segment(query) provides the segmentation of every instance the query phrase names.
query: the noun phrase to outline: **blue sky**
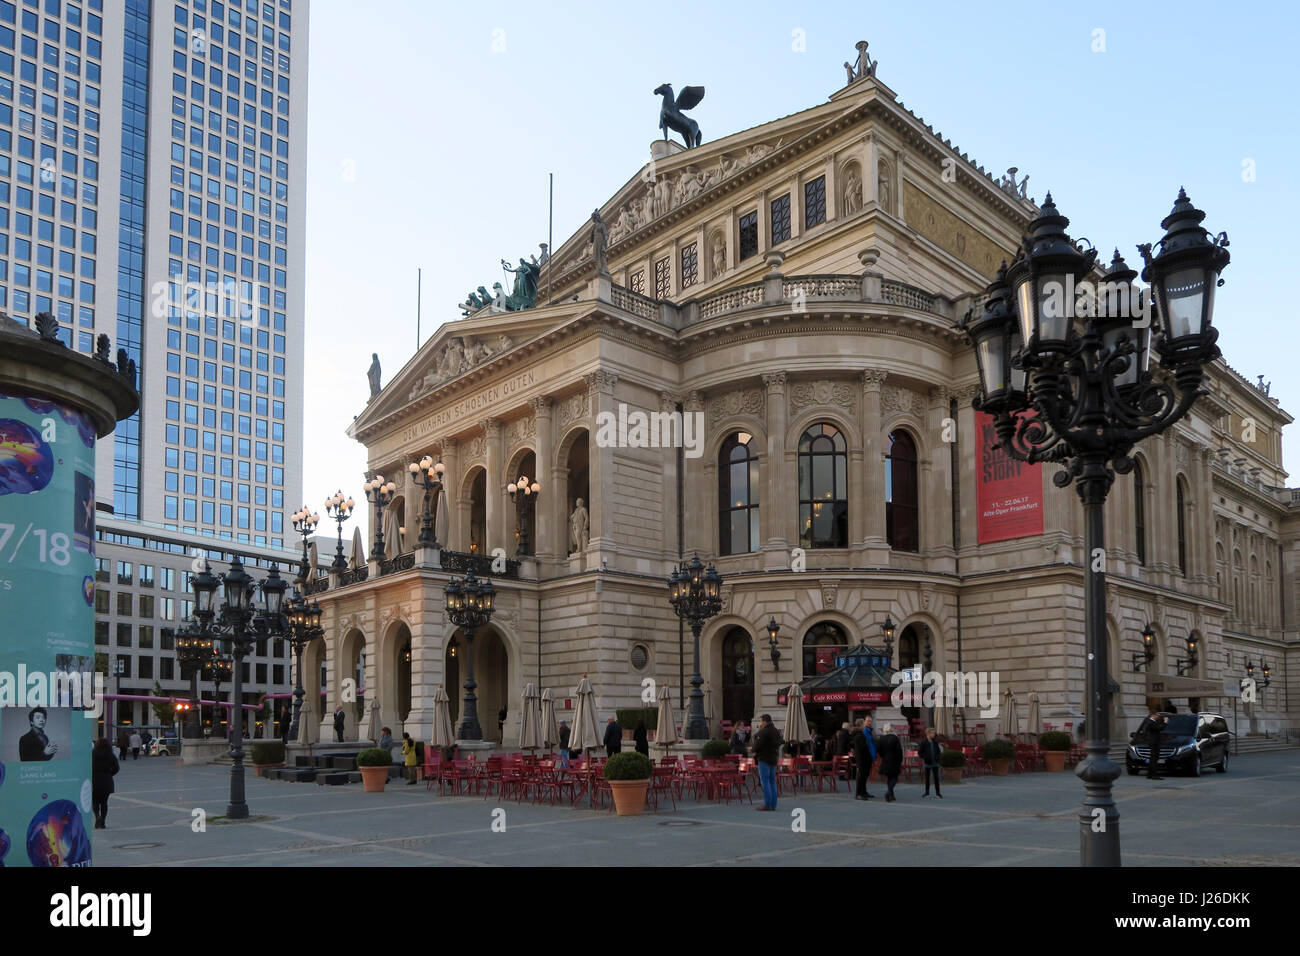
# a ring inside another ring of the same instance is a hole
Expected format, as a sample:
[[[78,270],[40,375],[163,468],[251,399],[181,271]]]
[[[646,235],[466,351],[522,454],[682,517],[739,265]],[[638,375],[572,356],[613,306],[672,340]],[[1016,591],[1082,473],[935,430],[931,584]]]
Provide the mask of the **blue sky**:
[[[416,348],[416,271],[423,269],[422,338],[460,314],[455,305],[470,289],[502,279],[499,261],[533,253],[547,235],[547,173],[555,173],[555,245],[559,245],[645,162],[657,129],[659,83],[704,85],[708,94],[693,112],[707,141],[819,104],[843,84],[855,41],[867,39],[881,79],[914,111],[988,171],[1018,166],[1038,200],[1050,188],[1075,237],[1087,236],[1107,258],[1114,245],[1135,265],[1135,243],[1155,242],[1180,185],[1207,214],[1206,227],[1230,233],[1232,259],[1215,313],[1228,363],[1251,380],[1262,373],[1285,408],[1300,414],[1300,376],[1290,377],[1300,352],[1294,316],[1286,311],[1295,273],[1297,211],[1296,8],[1287,2],[1233,7],[1208,3],[1113,4],[823,3],[804,10],[782,3],[538,4],[312,0],[309,78],[305,495],[314,508],[339,487],[359,498],[365,455],[342,430],[365,405],[370,352],[378,351],[387,382]],[[1284,463],[1300,469],[1300,424],[1284,432]]]

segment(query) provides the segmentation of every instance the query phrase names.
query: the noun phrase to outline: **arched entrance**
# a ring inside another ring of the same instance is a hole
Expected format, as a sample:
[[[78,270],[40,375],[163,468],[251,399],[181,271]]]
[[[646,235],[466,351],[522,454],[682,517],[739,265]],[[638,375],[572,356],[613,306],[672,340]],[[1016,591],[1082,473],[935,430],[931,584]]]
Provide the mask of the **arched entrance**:
[[[512,706],[509,679],[509,655],[504,639],[490,626],[477,629],[473,642],[475,691],[477,698],[477,714],[483,740],[500,742],[502,738],[501,711],[509,711]],[[462,630],[457,630],[447,645],[446,670],[448,681],[448,696],[452,698],[451,711],[455,732],[459,735],[465,691],[464,684],[470,672],[466,656],[469,650],[469,645]]]
[[[754,651],[753,642],[747,631],[740,627],[733,627],[724,635],[721,646],[722,700],[722,710],[721,719],[735,723],[750,720],[754,714]]]
[[[931,632],[929,626],[922,622],[914,622],[906,626],[900,635],[896,663],[897,668],[902,669],[925,665],[925,647],[931,647],[931,667],[934,667],[934,650]],[[928,718],[928,712],[920,706],[902,706],[899,711],[906,718],[913,734],[919,733],[922,725]]]
[[[839,625],[829,621],[815,623],[806,633],[802,643],[802,678],[813,677],[834,669],[834,651],[845,649],[850,644],[847,635]]]
[[[508,532],[515,544],[510,553],[536,554],[538,550],[536,504],[535,497],[529,503],[533,506],[526,508],[521,521],[517,503],[507,496],[505,507],[509,510]],[[507,483],[516,483],[521,478],[527,478],[529,484],[542,482],[536,471],[536,455],[531,451],[526,451],[519,455],[506,473]]]
[[[473,553],[483,553],[486,548],[486,470],[478,467],[470,480],[469,551]]]
[[[588,433],[584,429],[574,435],[562,457],[565,485],[563,492],[564,509],[560,526],[561,540],[560,554],[573,554],[575,550],[571,535],[571,517],[576,509],[578,500],[582,501],[590,517],[591,505],[589,489],[589,446]],[[587,531],[591,537],[590,524]]]
[[[359,725],[360,716],[364,711],[366,688],[365,667],[366,663],[365,638],[361,631],[354,628],[344,637],[335,676],[337,684],[333,691],[335,698],[327,702],[331,714],[337,705],[342,705],[345,716],[344,739],[353,739]],[[351,701],[344,699],[354,695],[355,699]]]

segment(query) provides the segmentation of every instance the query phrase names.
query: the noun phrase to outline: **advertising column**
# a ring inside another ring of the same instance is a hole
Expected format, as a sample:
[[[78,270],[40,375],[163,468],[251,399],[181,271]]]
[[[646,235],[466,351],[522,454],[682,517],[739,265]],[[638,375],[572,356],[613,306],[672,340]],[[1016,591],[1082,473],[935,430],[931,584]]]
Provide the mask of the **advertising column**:
[[[102,702],[103,679],[94,668],[95,524],[95,442],[122,414],[134,411],[135,394],[107,363],[70,353],[58,343],[20,328],[0,329],[0,866],[87,866],[91,864],[92,797],[91,746]]]

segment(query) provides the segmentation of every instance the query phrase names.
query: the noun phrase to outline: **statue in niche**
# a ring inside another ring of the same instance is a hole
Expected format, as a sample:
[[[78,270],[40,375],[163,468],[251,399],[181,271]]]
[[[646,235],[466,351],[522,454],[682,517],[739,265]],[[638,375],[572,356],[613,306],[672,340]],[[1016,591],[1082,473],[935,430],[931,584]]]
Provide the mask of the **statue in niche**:
[[[855,214],[862,210],[863,202],[863,194],[861,178],[856,165],[849,165],[845,171],[844,204],[844,212],[846,216]]]
[[[712,250],[713,274],[715,277],[723,274],[726,269],[726,243],[724,238],[720,235],[714,238]]]
[[[583,552],[589,544],[589,515],[582,498],[578,498],[575,503],[575,507],[569,519],[571,553]]]
[[[373,398],[378,395],[381,390],[381,368],[377,353],[372,353],[372,363],[367,373],[370,391],[370,397]]]
[[[892,197],[891,170],[887,163],[882,162],[879,167],[878,178],[878,199],[880,207],[886,211],[893,213]]]

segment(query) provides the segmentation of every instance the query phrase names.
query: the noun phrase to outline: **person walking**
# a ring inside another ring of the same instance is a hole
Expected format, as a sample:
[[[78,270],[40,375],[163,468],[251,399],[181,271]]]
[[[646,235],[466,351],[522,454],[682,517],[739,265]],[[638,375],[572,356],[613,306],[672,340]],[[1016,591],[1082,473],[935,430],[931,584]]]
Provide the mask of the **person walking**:
[[[118,731],[117,740],[117,751],[119,759],[124,760],[129,749],[129,736],[125,728]]]
[[[903,756],[901,743],[896,734],[891,732],[882,736],[878,742],[877,747],[880,758],[880,775],[885,778],[887,786],[886,802],[895,802],[895,787],[901,771]]]
[[[848,722],[844,722],[841,727],[836,733],[834,739],[834,756],[848,756],[851,751],[851,727]]]
[[[927,727],[925,733],[925,737],[918,746],[918,755],[923,767],[925,790],[922,796],[928,796],[931,778],[933,777],[936,797],[943,798],[940,789],[940,767],[939,760],[943,747],[937,739],[935,727]]]
[[[418,772],[416,743],[409,733],[404,732],[401,753],[404,759],[405,773],[407,780],[407,785],[415,785],[417,781],[417,772]]]
[[[134,760],[138,759],[140,750],[142,746],[142,739],[139,731],[134,731],[130,734],[129,741],[129,746]]]
[[[764,713],[760,718],[760,726],[753,739],[753,755],[757,763],[764,799],[764,806],[755,809],[761,811],[775,811],[778,797],[776,774],[782,740],[780,732],[773,725],[770,715]]]
[[[1165,718],[1160,714],[1153,711],[1143,723],[1137,732],[1140,739],[1145,739],[1149,749],[1148,768],[1148,780],[1159,780],[1164,778],[1158,773],[1160,736],[1165,724]]]
[[[569,744],[571,732],[567,722],[561,722],[559,726],[559,751],[561,763],[561,767],[567,769],[569,765]]]
[[[396,744],[391,735],[391,728],[384,726],[381,730],[381,736],[377,744],[377,748],[390,751]],[[404,734],[404,737],[408,735]]]
[[[120,771],[119,761],[114,754],[107,738],[99,737],[92,751],[92,807],[95,819],[94,829],[106,829],[106,818],[109,796],[115,789],[112,777]]]
[[[635,751],[649,757],[648,736],[647,729],[643,720],[638,720],[634,733],[634,747]]]
[[[868,800],[875,797],[865,789],[876,757],[876,749],[871,729],[871,716],[857,722],[859,728],[852,738],[852,743],[857,765],[856,800]]]
[[[280,734],[283,744],[287,747],[289,740],[292,721],[292,713],[290,707],[287,705],[282,708],[280,722]]]
[[[621,751],[622,729],[615,717],[610,717],[607,724],[607,728],[604,736],[603,744],[609,757]]]
[[[343,742],[346,717],[344,710],[341,703],[336,705],[336,709],[333,716],[333,723],[337,742]]]

